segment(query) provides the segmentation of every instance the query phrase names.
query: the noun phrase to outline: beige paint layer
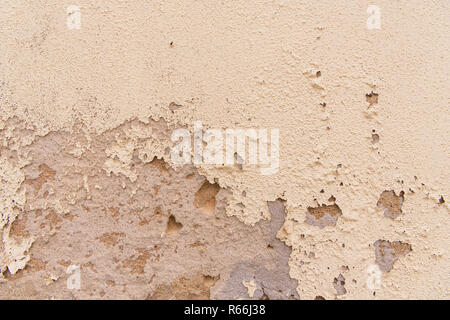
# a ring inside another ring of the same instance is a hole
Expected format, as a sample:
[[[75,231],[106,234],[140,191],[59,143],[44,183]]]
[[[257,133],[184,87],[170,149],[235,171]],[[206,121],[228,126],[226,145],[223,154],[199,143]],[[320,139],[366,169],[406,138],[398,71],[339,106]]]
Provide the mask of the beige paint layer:
[[[450,176],[449,111],[449,1],[443,1],[282,1],[125,1],[8,1],[0,3],[0,106],[2,195],[0,225],[3,229],[0,268],[12,275],[25,268],[39,236],[31,231],[18,242],[12,242],[10,231],[18,214],[26,215],[32,204],[60,215],[70,214],[74,209],[66,198],[32,199],[25,192],[24,180],[36,178],[26,169],[41,163],[55,171],[54,159],[34,156],[31,148],[50,135],[73,135],[74,142],[61,142],[63,148],[80,162],[91,152],[100,154],[90,165],[101,170],[105,177],[122,177],[125,190],[141,178],[133,164],[136,156],[145,164],[155,156],[171,162],[165,150],[172,147],[170,131],[183,126],[192,130],[194,121],[202,121],[204,128],[278,128],[280,132],[280,169],[275,175],[262,175],[257,168],[244,164],[242,168],[196,165],[197,172],[230,192],[226,209],[227,216],[255,228],[271,215],[266,201],[284,200],[287,213],[284,224],[277,236],[290,248],[289,277],[298,281],[297,292],[300,298],[435,298],[448,299],[450,290],[449,234],[450,230],[448,201]],[[381,29],[367,29],[368,6],[375,4],[381,9]],[[66,8],[75,4],[81,9],[80,29],[68,29]],[[229,279],[233,275],[227,266],[208,276]],[[168,130],[155,134],[154,121],[163,118]],[[179,269],[180,280],[188,272],[183,265],[172,261]],[[103,149],[94,143],[101,137],[109,142]],[[69,165],[55,175],[73,175]],[[227,284],[218,281],[208,285],[213,289]],[[241,283],[253,280],[247,275],[237,283],[247,290]],[[144,269],[145,278],[158,271]],[[49,194],[66,194],[64,187]],[[14,288],[13,279],[6,278],[9,287]],[[42,148],[52,148],[51,138]],[[161,285],[172,280],[161,276]],[[42,281],[31,276],[30,282]],[[172,102],[180,107],[169,108]]]

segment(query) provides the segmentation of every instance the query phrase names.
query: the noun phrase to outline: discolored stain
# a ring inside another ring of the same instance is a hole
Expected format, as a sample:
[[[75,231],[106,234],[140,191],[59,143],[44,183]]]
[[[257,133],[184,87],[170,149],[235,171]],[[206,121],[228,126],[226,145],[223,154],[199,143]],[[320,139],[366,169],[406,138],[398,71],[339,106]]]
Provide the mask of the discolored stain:
[[[102,242],[105,246],[110,248],[115,246],[118,242],[120,238],[125,236],[125,234],[123,233],[116,232],[112,232],[110,233],[105,233],[101,236],[97,238],[100,242]]]
[[[120,216],[120,213],[118,209],[113,207],[109,207],[108,209],[109,213],[113,216],[112,217],[116,218]]]
[[[137,253],[138,253],[136,258],[135,256],[129,258],[124,261],[123,262],[123,267],[130,269],[130,273],[133,274],[144,274],[144,270],[147,263],[147,261],[150,257],[150,254],[148,250],[143,248],[136,249]]]
[[[47,223],[46,223],[50,228],[51,229],[59,229],[59,225],[62,221],[62,219],[60,215],[58,214],[53,210],[49,210],[49,212],[45,217]]]
[[[24,184],[27,185],[31,186],[34,190],[34,195],[37,195],[44,184],[55,179],[56,173],[57,172],[45,164],[41,164],[38,168],[39,170],[39,174],[37,178],[31,179],[29,178],[25,179]]]
[[[47,262],[42,260],[31,257],[25,269],[31,272],[35,272],[43,270],[45,270],[46,266],[47,266]]]
[[[151,295],[147,296],[147,300],[171,300],[175,299],[180,300],[206,300],[210,299],[210,289],[218,280],[220,276],[212,276],[200,274],[197,274],[190,277],[182,277],[175,280],[169,285],[161,285],[156,288]]]
[[[11,226],[10,233],[10,235],[15,237],[18,238],[25,238],[30,236],[30,232],[26,229],[27,223],[27,216],[23,214],[22,214],[14,220]]]

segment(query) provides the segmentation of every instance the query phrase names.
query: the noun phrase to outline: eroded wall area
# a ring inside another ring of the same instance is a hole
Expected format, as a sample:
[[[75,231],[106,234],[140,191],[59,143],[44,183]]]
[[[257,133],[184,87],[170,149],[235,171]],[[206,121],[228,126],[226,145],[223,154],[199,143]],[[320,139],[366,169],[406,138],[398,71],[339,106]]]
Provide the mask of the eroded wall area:
[[[81,128],[70,133],[51,133],[35,140],[33,144],[21,149],[20,153],[33,160],[23,169],[24,179],[17,193],[23,192],[27,199],[23,206],[15,207],[15,214],[8,217],[2,242],[13,242],[17,248],[26,243],[25,249],[2,256],[2,269],[1,298],[60,298],[210,299],[212,288],[216,299],[260,298],[264,295],[269,298],[285,299],[298,296],[296,290],[297,282],[289,277],[288,262],[291,250],[275,236],[285,220],[284,204],[280,201],[268,206],[275,207],[272,222],[262,221],[252,228],[226,215],[225,211],[230,192],[201,176],[193,166],[185,166],[175,171],[162,159],[148,157],[144,150],[132,150],[127,169],[131,178],[113,171],[122,164],[121,157],[107,151],[116,148],[119,141],[124,146],[134,143],[142,146],[167,130],[167,124],[163,120],[146,123],[130,122],[104,134],[86,139]],[[72,264],[81,268],[81,290],[70,291],[66,286],[71,272],[65,272]],[[137,126],[153,133],[149,136],[140,135],[138,139],[130,141],[130,134]],[[18,153],[3,150],[3,155],[9,155],[8,162],[18,164]],[[255,292],[249,296],[243,281],[255,283]],[[247,272],[234,276],[243,267]],[[119,162],[114,167],[110,161]],[[82,151],[74,152],[81,145]]]

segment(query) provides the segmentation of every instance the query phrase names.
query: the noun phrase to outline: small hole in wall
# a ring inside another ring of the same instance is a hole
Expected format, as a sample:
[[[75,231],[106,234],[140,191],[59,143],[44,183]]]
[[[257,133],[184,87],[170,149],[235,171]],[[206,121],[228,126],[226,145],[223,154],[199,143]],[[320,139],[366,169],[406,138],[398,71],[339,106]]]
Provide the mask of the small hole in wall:
[[[174,45],[173,41],[171,42],[170,43],[170,47],[173,47],[173,43]]]
[[[445,203],[445,201],[442,195],[439,199],[438,203],[441,204]]]
[[[370,94],[366,94],[366,100],[370,105],[370,106],[374,104],[377,104],[378,102],[378,95],[379,97],[378,93],[374,93],[373,90]]]
[[[169,105],[169,110],[173,113],[177,110],[183,107],[183,106],[174,102],[171,102]]]
[[[377,134],[372,134],[372,143],[374,144],[379,142],[379,135]]]
[[[320,77],[321,75],[321,71],[317,71],[316,73],[316,77]]]
[[[182,224],[176,221],[175,217],[172,215],[170,215],[170,216],[167,223],[166,234],[172,234],[176,233],[180,231],[182,227]]]
[[[264,293],[260,299],[261,300],[270,300],[270,299],[266,293]]]
[[[205,180],[198,191],[195,194],[194,199],[194,203],[193,203],[195,207],[200,209],[201,212],[212,215],[215,213],[216,200],[216,196],[220,189],[219,185],[216,183],[212,184]]]

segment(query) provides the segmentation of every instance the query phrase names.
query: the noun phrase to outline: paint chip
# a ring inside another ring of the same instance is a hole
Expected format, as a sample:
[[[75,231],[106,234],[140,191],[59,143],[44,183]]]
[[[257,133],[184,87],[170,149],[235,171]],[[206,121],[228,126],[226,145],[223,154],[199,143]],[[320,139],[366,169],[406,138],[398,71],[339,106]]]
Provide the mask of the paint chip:
[[[323,228],[327,226],[335,226],[340,215],[342,215],[342,212],[338,205],[335,204],[331,205],[324,205],[316,207],[308,207],[307,210],[305,222],[310,225],[317,226],[320,228]]]
[[[374,243],[376,260],[375,261],[383,272],[388,272],[393,269],[393,265],[400,257],[404,256],[409,253],[412,249],[411,245],[400,241],[396,241],[392,242],[384,240],[379,240]]]
[[[374,93],[373,90],[370,94],[366,94],[366,100],[369,104],[371,106],[378,103],[378,95],[379,97],[378,93]]]
[[[396,218],[402,214],[402,207],[404,200],[404,193],[402,190],[398,196],[396,195],[395,191],[391,190],[386,190],[381,193],[379,200],[377,202],[377,207],[384,210],[384,216],[392,219]]]

